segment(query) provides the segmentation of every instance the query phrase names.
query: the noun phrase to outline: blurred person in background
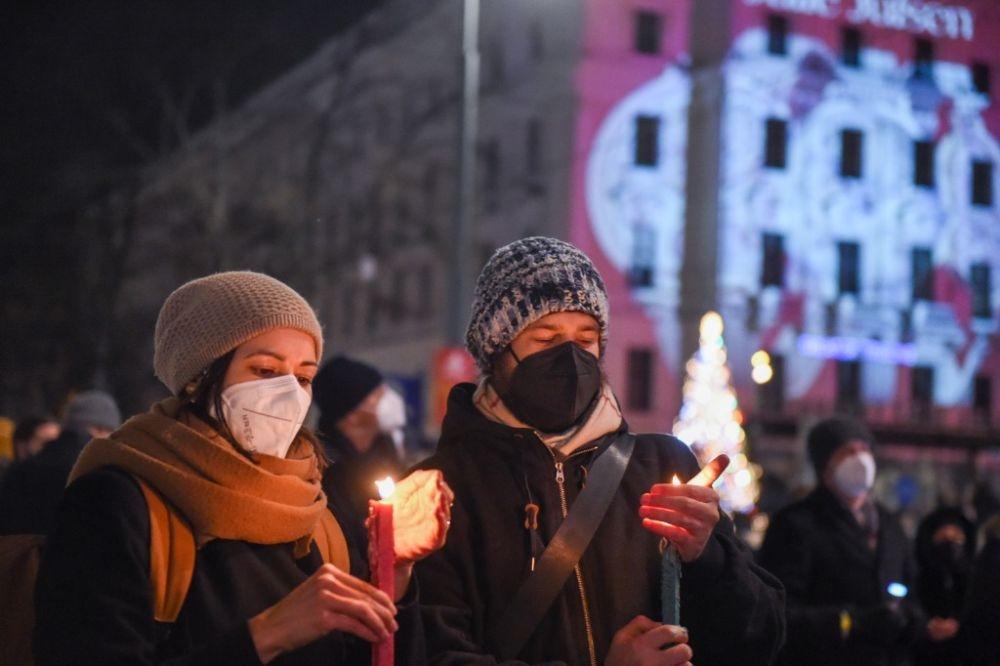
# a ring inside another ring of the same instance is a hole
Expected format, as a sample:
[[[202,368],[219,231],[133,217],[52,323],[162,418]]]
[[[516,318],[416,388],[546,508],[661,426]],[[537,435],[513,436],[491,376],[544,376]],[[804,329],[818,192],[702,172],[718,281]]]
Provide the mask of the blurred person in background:
[[[961,626],[959,639],[967,666],[997,666],[1000,662],[1000,513],[996,513],[983,523],[981,530],[982,547],[974,562],[965,619]]]
[[[48,443],[59,437],[61,431],[59,423],[55,419],[48,416],[41,416],[33,415],[20,420],[17,424],[13,434],[14,457],[18,460],[23,459],[38,453]]]
[[[975,551],[975,527],[959,508],[942,506],[928,514],[920,523],[915,540],[915,549],[918,568],[916,594],[924,613],[929,619],[926,631],[914,650],[914,664],[947,666],[962,664],[957,637],[963,617],[972,571],[972,564]]]
[[[807,437],[808,454],[819,482],[807,497],[777,512],[772,518],[759,555],[759,562],[783,582],[787,596],[788,640],[778,663],[810,666],[853,664],[869,666],[903,663],[920,621],[915,620],[912,601],[895,599],[888,592],[892,582],[910,587],[914,581],[910,546],[897,519],[871,497],[877,467],[872,452],[874,438],[866,427],[852,419],[834,417],[814,425]]]
[[[113,397],[102,391],[92,390],[82,392],[74,396],[67,405],[58,437],[46,443],[30,438],[25,440],[23,451],[30,451],[30,447],[39,446],[38,452],[19,460],[11,466],[0,489],[0,534],[48,534],[53,526],[57,508],[71,471],[84,447],[91,439],[106,436],[121,424],[121,414]],[[49,435],[54,431],[48,428]]]
[[[314,401],[319,410],[318,434],[330,463],[324,474],[324,487],[334,513],[346,523],[357,529],[363,529],[363,522],[368,513],[368,500],[377,499],[376,480],[389,476],[398,479],[403,470],[403,430],[406,424],[405,402],[396,390],[387,385],[381,372],[371,365],[340,355],[324,365],[313,382]]]

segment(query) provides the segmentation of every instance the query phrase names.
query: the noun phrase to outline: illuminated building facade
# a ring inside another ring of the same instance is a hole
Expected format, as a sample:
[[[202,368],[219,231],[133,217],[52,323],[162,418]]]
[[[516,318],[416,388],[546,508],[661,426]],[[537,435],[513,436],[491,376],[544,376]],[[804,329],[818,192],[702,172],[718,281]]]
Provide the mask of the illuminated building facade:
[[[580,94],[571,237],[598,258],[611,286],[615,328],[609,366],[619,385],[628,387],[631,421],[642,427],[667,428],[678,406],[678,386],[690,345],[686,342],[701,312],[716,307],[723,315],[737,393],[760,443],[790,441],[808,419],[836,410],[861,415],[885,441],[902,445],[959,443],[971,448],[997,441],[1000,421],[1000,209],[996,202],[1000,156],[1000,108],[995,103],[995,74],[1000,65],[1000,8],[989,2],[942,3],[913,0],[736,0],[704,3],[668,2],[590,3],[588,28],[578,80]],[[773,378],[759,387],[751,381],[750,356],[760,348],[771,353]],[[706,30],[695,10],[715,20]]]

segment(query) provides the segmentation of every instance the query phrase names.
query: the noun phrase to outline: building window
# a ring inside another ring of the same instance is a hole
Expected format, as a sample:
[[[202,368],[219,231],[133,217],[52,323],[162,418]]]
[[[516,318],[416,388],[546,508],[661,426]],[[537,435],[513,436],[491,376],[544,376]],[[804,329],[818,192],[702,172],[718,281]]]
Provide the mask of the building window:
[[[365,332],[373,334],[378,332],[380,324],[380,318],[382,306],[381,296],[377,281],[373,280],[368,286],[367,293],[365,317]]]
[[[659,54],[661,50],[661,40],[663,20],[661,15],[655,12],[647,11],[637,11],[635,15],[635,51],[644,54]]]
[[[914,142],[914,164],[913,181],[916,186],[928,188],[933,188],[935,185],[934,162],[934,143],[931,141],[919,140]]]
[[[982,206],[991,206],[993,202],[993,162],[975,160],[972,164],[972,204]]]
[[[992,404],[993,400],[992,391],[992,381],[989,376],[979,375],[974,378],[973,393],[973,413],[984,423],[989,424],[992,420]]]
[[[434,272],[433,266],[429,264],[424,264],[418,269],[417,278],[414,282],[417,292],[412,302],[414,304],[415,314],[422,322],[431,319],[435,314]]]
[[[848,178],[861,178],[862,174],[862,160],[863,134],[860,130],[852,129],[845,129],[841,131],[841,150],[840,173],[841,177]]]
[[[767,20],[768,40],[767,50],[771,55],[787,55],[787,40],[789,25],[787,17],[779,15],[770,15]]]
[[[758,395],[760,409],[765,412],[772,413],[779,413],[783,411],[785,398],[784,383],[784,374],[785,360],[783,356],[772,354],[769,359],[773,375],[770,380],[763,384],[759,384]]]
[[[787,141],[787,121],[782,119],[774,118],[769,118],[766,120],[765,143],[765,156],[764,165],[769,168],[784,169],[786,165]]]
[[[652,408],[652,394],[654,354],[650,349],[642,348],[633,348],[628,350],[627,363],[627,405],[630,410],[646,412]]]
[[[656,231],[648,224],[636,224],[633,229],[633,239],[632,260],[627,275],[628,284],[633,287],[651,287],[654,283],[656,252]]]
[[[934,45],[932,41],[924,38],[916,38],[914,42],[914,73],[917,77],[928,78],[932,75],[934,60]]]
[[[838,293],[842,295],[847,294],[857,295],[860,291],[860,267],[859,263],[860,247],[857,242],[838,242]]]
[[[859,361],[836,361],[836,367],[837,385],[836,404],[838,411],[853,412],[857,411],[860,406],[861,382],[861,367]]]
[[[933,300],[933,288],[932,255],[931,248],[913,248],[911,257],[912,301],[922,300],[929,301]]]
[[[925,419],[930,417],[933,402],[934,370],[932,366],[913,366],[911,377],[911,396],[915,418]]]
[[[841,53],[841,61],[846,66],[856,68],[860,66],[861,41],[861,34],[859,29],[851,27],[844,27],[841,32],[841,42],[842,46]]]
[[[659,141],[660,118],[653,116],[641,115],[636,118],[635,125],[635,164],[639,166],[656,166],[658,162],[659,150],[658,139]]]
[[[990,266],[985,263],[972,264],[970,271],[970,279],[972,295],[972,312],[974,317],[981,318],[988,318],[992,317],[991,295],[991,275]]]
[[[356,300],[359,296],[356,286],[349,280],[344,280],[341,287],[341,333],[344,337],[349,338],[353,336],[357,314]]]
[[[991,72],[988,64],[981,62],[974,62],[971,68],[973,85],[975,90],[980,93],[986,95],[990,95],[991,83]]]
[[[533,20],[529,29],[529,48],[532,59],[536,62],[543,60],[545,55],[544,32],[544,28],[540,18]]]
[[[437,209],[438,193],[440,177],[440,171],[437,165],[431,164],[425,167],[422,178],[422,192],[424,204],[423,219],[422,224],[427,225],[432,225]]]
[[[526,131],[526,158],[525,167],[528,177],[532,179],[538,177],[541,173],[541,123],[537,118],[533,118],[528,121]]]
[[[406,314],[406,288],[407,276],[403,269],[396,269],[392,275],[392,292],[389,299],[389,315],[392,322],[397,324],[403,321]]]
[[[500,88],[506,83],[506,67],[504,47],[504,42],[499,39],[495,39],[490,44],[486,51],[487,75],[488,86],[495,89]]]
[[[762,237],[762,252],[761,286],[766,287],[770,286],[783,287],[784,283],[785,256],[783,244],[783,236],[771,233],[764,233]]]
[[[480,148],[480,156],[482,167],[483,199],[483,205],[488,212],[495,212],[499,209],[500,203],[501,166],[499,142],[495,139],[490,139],[482,144]]]

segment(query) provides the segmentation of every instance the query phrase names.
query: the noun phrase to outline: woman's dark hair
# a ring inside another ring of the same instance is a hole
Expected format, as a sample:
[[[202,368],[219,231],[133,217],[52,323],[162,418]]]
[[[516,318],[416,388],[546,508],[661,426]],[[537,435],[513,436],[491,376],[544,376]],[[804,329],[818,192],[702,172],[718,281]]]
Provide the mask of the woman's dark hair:
[[[213,361],[196,380],[183,388],[178,396],[183,401],[179,413],[190,413],[206,423],[218,432],[240,453],[253,461],[252,453],[239,444],[223,417],[222,386],[226,374],[235,354],[235,349]],[[328,465],[323,446],[313,432],[307,426],[302,426],[297,436],[310,444],[316,456],[321,472]],[[217,414],[220,418],[215,418],[211,414]]]

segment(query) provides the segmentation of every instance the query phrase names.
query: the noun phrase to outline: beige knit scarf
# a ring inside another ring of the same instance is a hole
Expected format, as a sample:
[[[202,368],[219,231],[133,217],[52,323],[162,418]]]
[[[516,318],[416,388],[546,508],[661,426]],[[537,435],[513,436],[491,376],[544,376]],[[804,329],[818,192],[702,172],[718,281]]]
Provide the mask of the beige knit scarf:
[[[348,554],[343,532],[327,508],[318,462],[309,443],[299,438],[292,446],[286,459],[258,454],[253,461],[243,455],[206,423],[190,415],[179,415],[180,400],[171,398],[154,405],[150,411],[131,418],[106,439],[95,439],[85,447],[70,476],[70,482],[91,471],[107,466],[116,466],[142,479],[173,504],[190,525],[199,547],[212,539],[240,540],[260,544],[296,543],[296,557],[307,554],[312,540],[322,541],[321,549],[330,554],[330,561],[344,570],[349,570]]]
[[[609,433],[614,432],[620,427],[623,419],[620,406],[609,384],[603,383],[600,394],[587,415],[581,421],[562,433],[545,433],[535,430],[536,436],[559,457],[567,457],[580,448]],[[516,417],[505,404],[487,377],[483,377],[480,381],[473,396],[473,403],[482,414],[492,421],[514,428],[531,428]]]

